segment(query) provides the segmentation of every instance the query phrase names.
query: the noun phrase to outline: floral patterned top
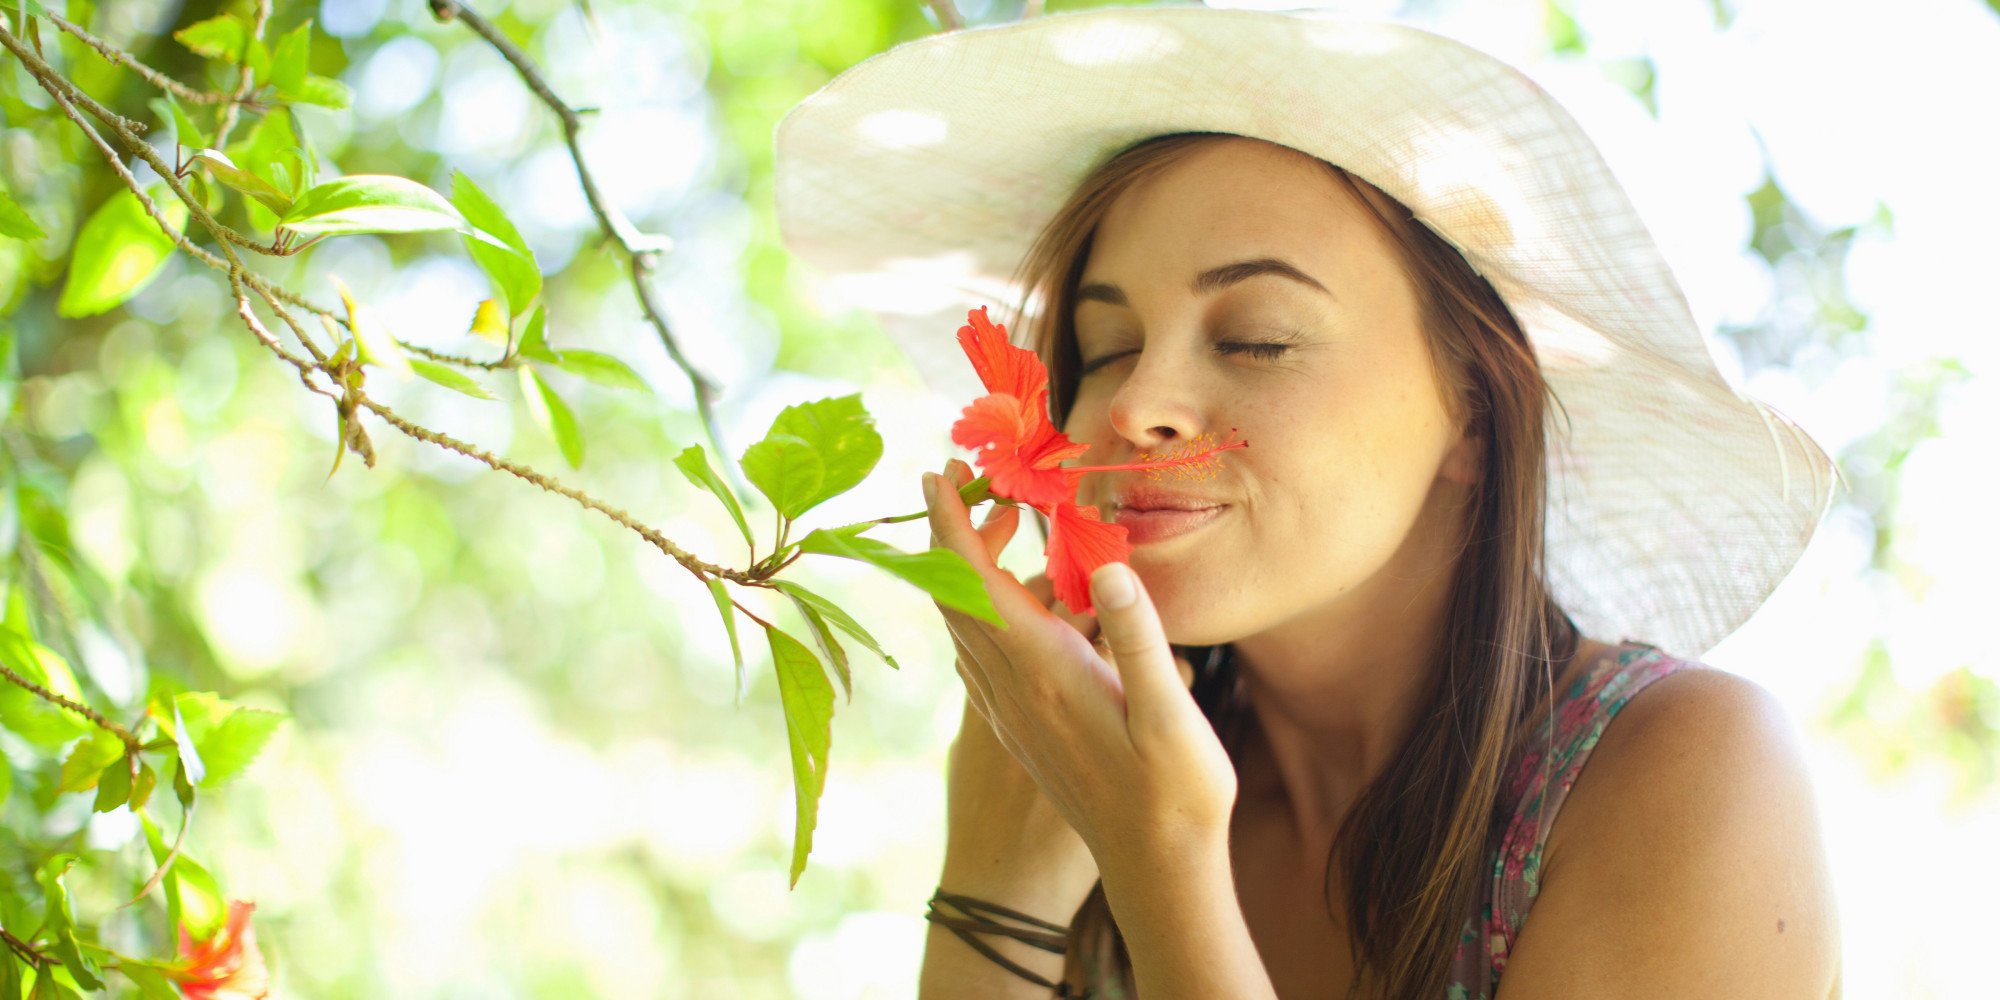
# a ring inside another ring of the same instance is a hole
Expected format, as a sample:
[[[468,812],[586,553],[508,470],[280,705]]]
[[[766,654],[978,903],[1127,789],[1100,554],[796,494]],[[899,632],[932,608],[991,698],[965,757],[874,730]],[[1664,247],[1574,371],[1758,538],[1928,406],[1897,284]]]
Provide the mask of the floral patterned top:
[[[1616,654],[1588,667],[1559,697],[1552,742],[1547,737],[1549,727],[1546,719],[1529,740],[1532,749],[1517,763],[1502,800],[1517,803],[1491,854],[1492,892],[1465,923],[1453,962],[1445,1000],[1491,1000],[1518,934],[1538,893],[1545,841],[1562,805],[1611,718],[1639,691],[1677,670],[1701,666],[1697,662],[1677,659],[1650,645],[1627,639],[1620,643]]]
[[[1511,951],[1539,889],[1544,845],[1560,808],[1611,718],[1639,691],[1677,670],[1700,667],[1699,662],[1676,659],[1648,644],[1626,638],[1609,654],[1588,665],[1558,697],[1552,741],[1547,719],[1530,735],[1527,745],[1535,748],[1516,762],[1501,799],[1514,804],[1508,821],[1498,832],[1488,855],[1493,874],[1490,894],[1478,901],[1465,923],[1452,962],[1445,1000],[1491,1000]],[[1120,943],[1106,942],[1107,947],[1086,949],[1085,978],[1091,1000],[1130,1000],[1112,953]]]

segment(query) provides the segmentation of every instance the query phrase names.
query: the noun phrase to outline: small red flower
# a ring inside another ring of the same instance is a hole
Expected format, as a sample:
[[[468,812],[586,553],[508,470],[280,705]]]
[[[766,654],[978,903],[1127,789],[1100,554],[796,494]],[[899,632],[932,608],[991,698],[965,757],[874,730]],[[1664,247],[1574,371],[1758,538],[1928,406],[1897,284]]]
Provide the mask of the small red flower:
[[[1076,504],[1076,489],[1084,473],[1123,470],[1172,471],[1185,478],[1202,478],[1216,470],[1219,452],[1249,446],[1233,439],[1211,448],[1198,448],[1198,439],[1167,459],[1111,466],[1063,467],[1061,462],[1081,456],[1090,445],[1072,441],[1053,426],[1047,414],[1048,374],[1034,352],[1010,345],[1005,326],[991,323],[983,306],[968,313],[969,324],[958,330],[958,339],[989,394],[968,405],[950,433],[955,444],[979,452],[975,463],[990,479],[991,493],[1030,505],[1049,518],[1051,527],[1045,552],[1055,597],[1077,614],[1095,614],[1088,592],[1090,575],[1104,563],[1128,560],[1131,549],[1124,526],[1102,520],[1096,507]]]
[[[264,1000],[270,995],[269,975],[248,920],[256,904],[231,899],[224,927],[207,939],[197,944],[184,928],[180,929],[179,956],[174,966],[166,969],[168,976],[177,982],[186,1000]]]

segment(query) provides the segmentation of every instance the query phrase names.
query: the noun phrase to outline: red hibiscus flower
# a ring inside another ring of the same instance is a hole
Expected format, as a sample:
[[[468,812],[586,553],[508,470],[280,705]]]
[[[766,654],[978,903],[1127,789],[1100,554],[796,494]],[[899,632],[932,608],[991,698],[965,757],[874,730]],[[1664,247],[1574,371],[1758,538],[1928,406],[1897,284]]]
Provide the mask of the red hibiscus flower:
[[[175,965],[165,971],[177,982],[186,1000],[265,1000],[269,994],[269,976],[262,956],[256,945],[249,919],[255,904],[238,900],[230,900],[225,925],[209,938],[195,943],[184,927],[180,931],[179,956]]]
[[[1184,478],[1201,478],[1217,469],[1217,453],[1249,445],[1235,439],[1203,449],[1199,438],[1165,459],[1112,466],[1062,467],[1060,462],[1081,456],[1090,445],[1071,441],[1052,425],[1047,413],[1048,378],[1045,367],[1033,352],[1009,344],[1006,327],[991,322],[983,306],[968,313],[969,325],[959,328],[958,339],[989,394],[967,407],[952,429],[953,443],[978,452],[976,464],[990,479],[991,493],[1030,505],[1049,518],[1051,527],[1045,552],[1055,597],[1077,614],[1095,614],[1088,592],[1090,575],[1103,563],[1127,561],[1131,550],[1125,527],[1104,521],[1095,507],[1076,504],[1076,489],[1084,473],[1122,470],[1171,471]]]

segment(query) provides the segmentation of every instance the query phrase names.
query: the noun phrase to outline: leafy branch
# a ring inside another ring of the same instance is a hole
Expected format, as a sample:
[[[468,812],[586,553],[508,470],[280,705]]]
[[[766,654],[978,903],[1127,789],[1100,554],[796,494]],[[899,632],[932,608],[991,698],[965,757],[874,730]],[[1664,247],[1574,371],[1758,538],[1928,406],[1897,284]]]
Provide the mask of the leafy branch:
[[[405,418],[366,393],[366,376],[386,367],[490,400],[483,388],[448,367],[520,370],[526,401],[575,466],[581,458],[572,415],[527,361],[554,365],[607,384],[644,388],[644,382],[613,358],[584,351],[556,351],[545,343],[540,277],[531,253],[503,211],[460,174],[450,202],[402,177],[349,176],[314,185],[311,148],[297,135],[295,171],[269,159],[238,164],[221,149],[244,107],[267,112],[247,142],[254,148],[267,124],[289,139],[288,108],[263,106],[261,86],[270,83],[282,101],[338,94],[337,82],[311,86],[305,71],[310,21],[265,47],[270,2],[259,0],[253,21],[228,13],[174,33],[196,52],[240,65],[237,86],[226,96],[195,91],[65,20],[57,24],[108,61],[131,70],[165,94],[153,105],[175,130],[173,163],[139,136],[146,126],[117,114],[85,93],[0,23],[0,41],[99,153],[121,183],[133,219],[163,235],[162,257],[176,248],[226,276],[237,316],[258,342],[292,367],[308,390],[332,400],[341,423],[337,456],[351,449],[372,467],[375,451],[357,417],[365,409],[400,432],[561,495],[633,532],[688,570],[709,590],[729,635],[741,699],[745,670],[735,617],[740,614],[766,631],[792,745],[798,813],[791,878],[802,874],[824,782],[833,702],[827,667],[852,699],[848,657],[836,633],[864,646],[895,668],[895,660],[839,605],[779,575],[808,553],[867,562],[921,588],[941,604],[990,621],[999,620],[974,570],[948,549],[908,554],[862,534],[873,526],[921,518],[922,512],[809,531],[793,541],[792,529],[807,510],[860,484],[881,457],[881,441],[857,395],[800,404],[781,413],[766,436],[718,472],[699,445],[674,458],[684,478],[721,501],[749,546],[747,571],[702,560],[620,509],[532,469]],[[502,358],[489,362],[436,351],[389,337],[342,285],[343,314],[324,309],[250,269],[240,251],[288,257],[327,237],[359,232],[417,232],[455,229],[501,293],[481,306],[472,331],[506,343]],[[599,229],[624,253],[639,306],[693,387],[710,444],[721,450],[711,404],[717,389],[683,357],[651,283],[665,240],[640,234],[604,197],[580,149],[582,112],[560,100],[525,53],[481,15],[456,0],[432,0],[434,17],[462,22],[496,50],[555,114]],[[111,727],[117,753],[101,742],[79,742],[70,786],[101,779],[100,801],[111,808],[128,788],[142,802],[139,751],[162,746]],[[243,196],[253,222],[276,233],[269,243],[227,225],[189,186],[196,172]],[[810,647],[737,599],[727,584],[781,593],[806,623]],[[774,543],[763,559],[737,497],[746,481],[771,502],[776,517]],[[4,679],[110,728],[110,720],[12,670]],[[200,764],[176,723],[176,787],[200,779]],[[222,108],[213,140],[177,105],[181,99]],[[166,877],[181,845],[155,844],[159,865],[140,897]],[[159,185],[143,185],[124,161],[129,155],[159,174]],[[141,277],[90,309],[109,309],[144,285]],[[214,238],[216,253],[195,244],[183,223]],[[289,351],[274,329],[280,323],[306,353]],[[331,340],[324,349],[305,328],[315,319]],[[969,504],[985,498],[983,480],[964,493]],[[49,16],[30,0],[29,13]]]

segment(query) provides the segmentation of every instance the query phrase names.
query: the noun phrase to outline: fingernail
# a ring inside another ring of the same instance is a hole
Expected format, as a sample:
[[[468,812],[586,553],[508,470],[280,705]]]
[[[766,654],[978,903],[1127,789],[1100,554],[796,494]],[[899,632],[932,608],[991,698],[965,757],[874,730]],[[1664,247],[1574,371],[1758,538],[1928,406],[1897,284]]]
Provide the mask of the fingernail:
[[[938,476],[934,473],[925,472],[922,478],[922,488],[928,505],[936,502]]]
[[[1093,601],[1098,605],[1113,610],[1122,609],[1132,604],[1136,598],[1136,589],[1131,570],[1124,563],[1112,562],[1100,567],[1092,576]]]

